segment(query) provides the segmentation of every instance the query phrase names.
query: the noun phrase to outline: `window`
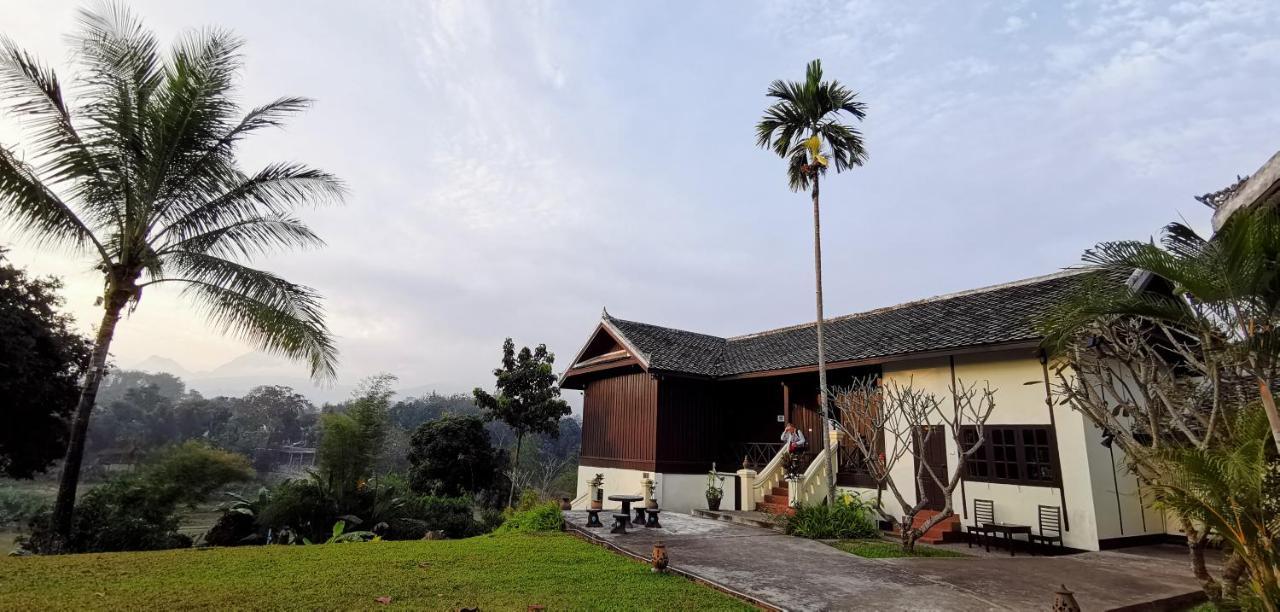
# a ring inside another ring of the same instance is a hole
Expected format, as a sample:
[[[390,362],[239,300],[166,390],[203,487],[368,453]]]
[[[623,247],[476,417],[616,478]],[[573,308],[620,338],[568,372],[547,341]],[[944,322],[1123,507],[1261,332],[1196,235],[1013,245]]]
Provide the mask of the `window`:
[[[971,481],[1040,486],[1058,486],[1059,480],[1054,444],[1055,438],[1051,427],[1043,425],[987,425],[983,431],[984,439],[980,448],[966,459],[966,479]],[[974,426],[965,426],[962,430],[962,441],[966,450],[978,443],[978,429]]]

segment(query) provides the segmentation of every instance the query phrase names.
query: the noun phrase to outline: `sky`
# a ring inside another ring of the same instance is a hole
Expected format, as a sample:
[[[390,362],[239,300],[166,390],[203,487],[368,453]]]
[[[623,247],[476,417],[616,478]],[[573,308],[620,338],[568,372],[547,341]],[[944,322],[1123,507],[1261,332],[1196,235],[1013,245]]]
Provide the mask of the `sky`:
[[[165,42],[190,28],[220,25],[247,39],[241,99],[247,107],[289,94],[315,98],[315,106],[284,129],[247,142],[240,156],[246,169],[277,161],[303,161],[340,175],[352,192],[345,205],[304,211],[302,216],[328,243],[324,249],[259,258],[253,263],[323,292],[341,353],[340,387],[379,371],[397,374],[405,388],[459,391],[490,385],[505,336],[522,345],[547,344],[565,368],[607,307],[613,316],[728,336],[813,320],[812,219],[808,196],[788,191],[783,161],[754,145],[754,126],[768,102],[763,92],[773,79],[802,79],[806,62],[820,57],[826,74],[856,91],[869,110],[861,126],[870,155],[865,167],[827,176],[822,187],[826,312],[837,315],[1054,272],[1077,263],[1083,250],[1103,240],[1150,238],[1166,223],[1181,219],[1207,231],[1210,211],[1192,198],[1253,172],[1280,147],[1280,3],[1262,0],[1007,2],[481,2],[168,1],[134,1],[135,9]],[[253,356],[244,344],[214,334],[175,293],[153,291],[118,329],[112,359],[126,368],[160,355],[198,373],[231,363],[264,377],[305,379],[306,367]],[[2,0],[0,30],[69,75],[64,35],[73,29],[78,2]],[[68,307],[86,331],[101,317],[92,304],[102,287],[84,259],[40,248],[2,228],[0,238],[16,264],[65,278]],[[12,116],[0,117],[0,143],[21,148],[22,135]]]

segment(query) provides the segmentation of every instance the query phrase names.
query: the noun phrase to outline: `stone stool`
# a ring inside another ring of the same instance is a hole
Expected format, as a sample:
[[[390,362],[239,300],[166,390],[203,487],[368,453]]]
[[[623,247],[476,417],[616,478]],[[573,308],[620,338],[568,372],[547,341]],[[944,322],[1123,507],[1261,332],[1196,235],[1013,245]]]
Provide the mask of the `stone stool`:
[[[615,523],[610,532],[616,534],[626,534],[626,525],[630,518],[629,514],[625,513],[614,513],[613,515]]]
[[[638,505],[635,510],[635,517],[633,522],[633,526],[643,525],[646,519],[645,516],[645,507],[642,505]]]
[[[594,528],[603,527],[598,514],[602,511],[598,509],[587,509],[588,519],[586,525],[589,528]]]
[[[659,522],[659,515],[662,510],[654,508],[656,509],[646,509],[647,517],[645,524],[645,528],[660,528],[662,527]]]

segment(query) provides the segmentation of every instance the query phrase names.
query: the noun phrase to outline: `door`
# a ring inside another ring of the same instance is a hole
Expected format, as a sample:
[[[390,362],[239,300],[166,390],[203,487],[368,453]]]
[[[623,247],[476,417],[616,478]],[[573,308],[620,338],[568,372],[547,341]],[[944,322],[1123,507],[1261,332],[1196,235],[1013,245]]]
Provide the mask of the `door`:
[[[924,470],[919,462],[923,461],[931,467],[938,480],[945,482],[948,476],[946,450],[946,431],[944,425],[920,426],[914,443],[915,467],[917,471],[912,474],[921,474],[916,487],[917,499],[927,498],[924,508],[934,510],[942,510],[945,505],[945,496],[943,488],[934,478],[930,476],[928,470]]]

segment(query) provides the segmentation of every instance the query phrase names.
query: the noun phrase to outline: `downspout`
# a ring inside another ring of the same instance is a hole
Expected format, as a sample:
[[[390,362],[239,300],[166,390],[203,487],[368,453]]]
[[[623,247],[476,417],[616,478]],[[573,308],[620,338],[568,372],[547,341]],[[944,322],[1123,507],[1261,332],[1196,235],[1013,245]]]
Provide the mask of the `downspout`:
[[[1063,477],[1063,465],[1062,461],[1055,415],[1053,408],[1053,401],[1047,364],[1048,356],[1044,349],[1039,349],[1038,357],[1042,366],[1043,380],[1045,387],[1045,401],[1049,416],[1050,424],[1054,437],[1054,451],[1059,473],[1059,481],[1060,502],[1062,509],[1063,526],[1066,531],[1070,531],[1069,514],[1065,497],[1065,481]]]

